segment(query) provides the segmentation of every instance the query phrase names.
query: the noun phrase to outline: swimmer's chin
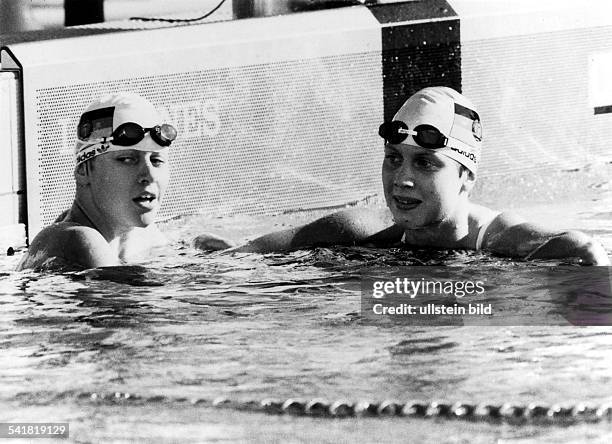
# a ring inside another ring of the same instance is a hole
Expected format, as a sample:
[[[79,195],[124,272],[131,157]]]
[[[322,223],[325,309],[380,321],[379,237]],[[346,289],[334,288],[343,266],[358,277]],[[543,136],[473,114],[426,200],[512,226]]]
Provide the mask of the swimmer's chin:
[[[135,224],[135,228],[144,229],[150,229],[150,227],[156,226],[155,221],[156,223],[156,218],[158,213],[157,208],[149,211],[139,214],[136,219]]]

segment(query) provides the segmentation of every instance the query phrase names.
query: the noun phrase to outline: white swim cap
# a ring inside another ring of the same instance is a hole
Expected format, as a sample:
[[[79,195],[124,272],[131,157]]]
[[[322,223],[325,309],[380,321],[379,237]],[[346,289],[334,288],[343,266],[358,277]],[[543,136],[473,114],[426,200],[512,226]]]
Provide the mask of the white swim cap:
[[[398,130],[403,134],[408,134],[401,143],[410,145],[423,146],[430,148],[414,130],[421,125],[433,127],[439,131],[446,140],[444,147],[435,151],[455,160],[466,167],[472,172],[476,173],[481,154],[482,136],[482,127],[479,115],[474,106],[465,96],[448,87],[429,87],[419,91],[409,98],[392,119],[400,125],[402,121],[408,130]],[[432,134],[430,129],[428,136]]]
[[[134,93],[128,92],[118,92],[120,93],[106,95],[91,103],[85,110],[81,116],[77,130],[77,140],[75,148],[75,156],[77,165],[100,154],[129,148],[144,151],[158,151],[168,146],[176,137],[176,131],[171,125],[162,123],[161,116],[152,104],[144,98]],[[118,134],[114,132],[123,125]],[[150,137],[145,137],[148,132]]]

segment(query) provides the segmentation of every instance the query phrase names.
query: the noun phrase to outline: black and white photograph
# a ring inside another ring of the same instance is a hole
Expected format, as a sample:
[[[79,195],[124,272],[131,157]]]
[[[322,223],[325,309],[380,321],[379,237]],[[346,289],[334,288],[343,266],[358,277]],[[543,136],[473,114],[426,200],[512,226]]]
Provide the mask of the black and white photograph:
[[[45,443],[607,443],[612,441],[612,21],[612,2],[601,0],[0,0],[0,241],[0,440]]]

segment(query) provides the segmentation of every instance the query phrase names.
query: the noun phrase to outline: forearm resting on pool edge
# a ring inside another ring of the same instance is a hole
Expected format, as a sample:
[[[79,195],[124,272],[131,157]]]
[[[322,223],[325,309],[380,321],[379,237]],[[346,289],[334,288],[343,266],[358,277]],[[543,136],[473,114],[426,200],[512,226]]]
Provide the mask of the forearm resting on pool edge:
[[[497,235],[492,235],[485,248],[494,253],[514,257],[522,257],[527,260],[540,259],[554,259],[577,258],[585,265],[610,265],[609,259],[603,246],[584,233],[572,230],[558,233],[542,231],[529,223],[523,223],[508,228]]]
[[[602,245],[592,239],[584,233],[577,231],[568,231],[552,238],[534,250],[525,257],[527,259],[546,259],[576,257],[580,259],[584,265],[611,265],[608,256]]]
[[[389,227],[390,222],[387,217],[381,216],[379,211],[366,210],[362,208],[354,208],[337,212],[320,218],[301,227],[292,228],[277,232],[269,233],[231,251],[264,253],[295,250],[303,248],[322,247],[337,245],[344,245],[351,246],[363,244],[374,235]]]

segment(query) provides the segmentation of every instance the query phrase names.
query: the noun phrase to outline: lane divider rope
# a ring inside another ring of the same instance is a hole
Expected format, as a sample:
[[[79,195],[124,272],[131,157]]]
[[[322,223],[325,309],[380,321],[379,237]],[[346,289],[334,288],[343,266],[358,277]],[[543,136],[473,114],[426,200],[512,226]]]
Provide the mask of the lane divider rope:
[[[193,405],[281,415],[340,418],[363,417],[392,417],[453,419],[470,421],[521,423],[565,424],[579,422],[612,422],[612,403],[599,406],[587,403],[580,403],[573,405],[548,405],[533,403],[522,405],[508,403],[502,404],[475,404],[459,402],[451,403],[434,401],[430,402],[417,401],[401,402],[393,400],[378,402],[361,401],[355,402],[340,400],[331,402],[321,399],[304,400],[291,398],[286,400],[267,399],[248,401],[238,401],[225,398],[207,399],[201,398],[171,397],[162,395],[144,396],[121,392],[108,393],[85,392],[77,394],[77,400],[102,403],[122,403],[137,404],[164,403]]]

